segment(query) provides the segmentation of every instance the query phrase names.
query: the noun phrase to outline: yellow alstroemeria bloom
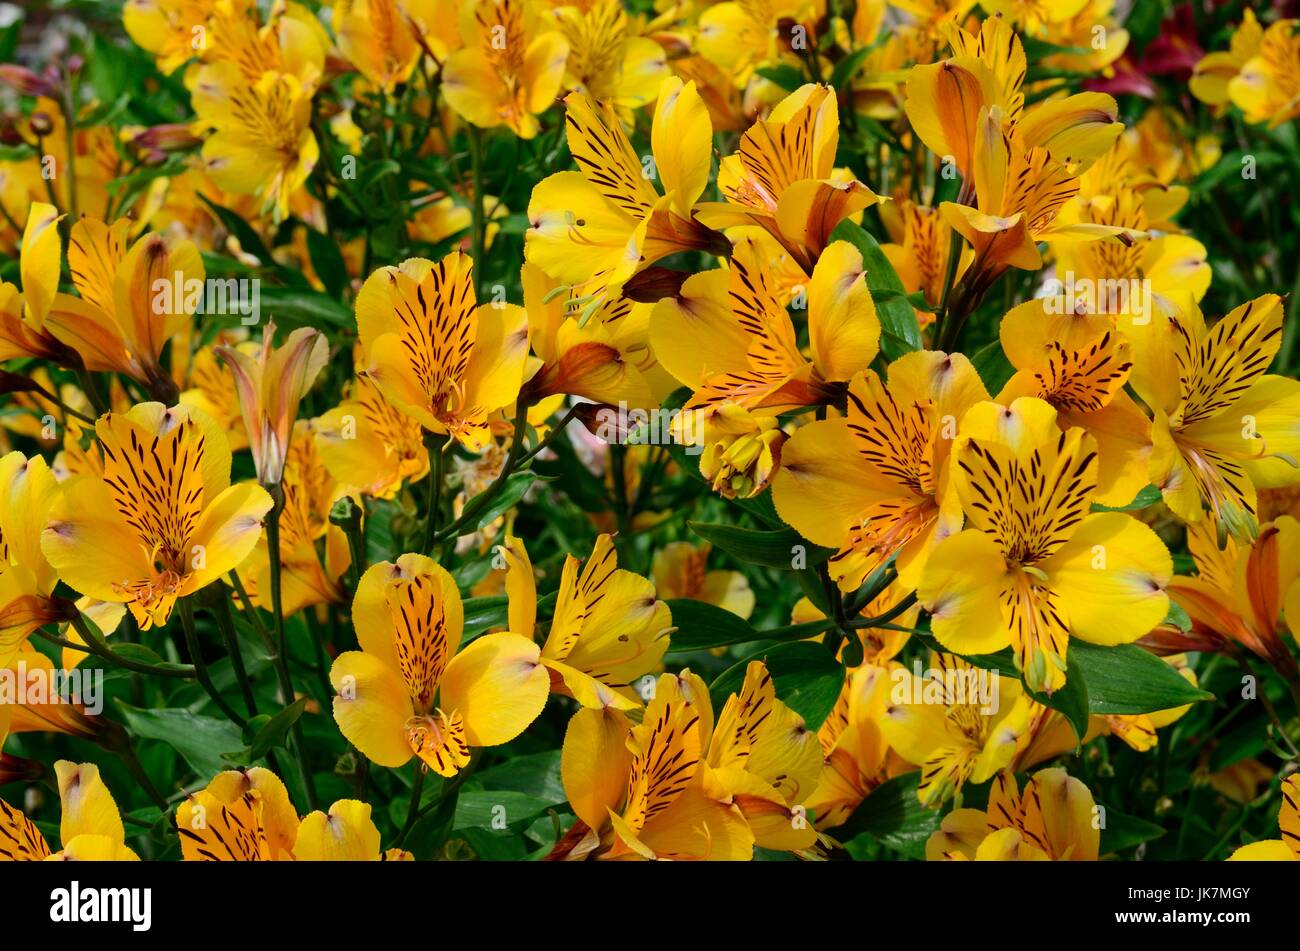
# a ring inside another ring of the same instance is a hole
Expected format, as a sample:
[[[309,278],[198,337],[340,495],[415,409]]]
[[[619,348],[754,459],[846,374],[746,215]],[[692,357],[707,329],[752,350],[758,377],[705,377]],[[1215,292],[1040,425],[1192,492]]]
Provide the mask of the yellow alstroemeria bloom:
[[[836,96],[827,86],[808,84],[790,94],[763,120],[756,122],[741,138],[738,152],[722,160],[718,174],[718,187],[728,201],[699,205],[698,219],[712,228],[760,225],[786,249],[807,274],[812,271],[838,222],[880,202],[880,197],[847,173],[837,173],[834,165],[839,136]]]
[[[1221,538],[1229,534],[1246,541],[1258,532],[1256,488],[1296,484],[1300,476],[1294,460],[1300,453],[1300,382],[1266,373],[1282,340],[1283,302],[1277,295],[1266,294],[1236,308],[1210,327],[1198,309],[1174,316],[1155,314],[1145,326],[1133,321],[1120,325],[1134,347],[1133,387],[1155,413],[1149,475],[1172,512],[1186,523],[1200,521],[1207,511]]]
[[[933,546],[962,527],[961,507],[950,485],[948,459],[958,430],[957,425],[970,407],[989,397],[974,367],[964,355],[924,351],[907,354],[890,364],[887,384],[868,369],[850,384],[846,416],[808,423],[795,432],[782,451],[782,466],[773,483],[773,500],[782,519],[814,543],[837,549],[827,568],[844,590],[856,590],[873,571],[897,553],[896,566],[905,584],[914,588]]]
[[[1056,767],[1034,773],[1022,793],[1012,772],[1003,772],[994,780],[986,813],[971,809],[958,809],[948,814],[926,844],[928,860],[967,859],[990,861],[1096,861],[1100,846],[1100,825],[1093,795],[1082,782]]]
[[[55,765],[62,811],[60,823],[61,850],[52,853],[40,830],[19,810],[0,801],[0,861],[139,861],[138,856],[125,843],[125,829],[117,805],[101,778],[97,765],[87,763],[79,765],[60,759]]]
[[[892,235],[896,235],[895,242],[882,244],[881,249],[889,260],[909,294],[920,292],[930,306],[937,309],[941,305],[951,251],[951,229],[937,209],[923,206],[904,198],[890,204],[881,206],[881,215]],[[953,277],[959,280],[970,262],[971,252],[963,248]],[[934,321],[934,313],[917,309],[918,322],[922,328]]]
[[[893,684],[891,675],[902,668],[887,658],[874,659],[859,666],[848,675],[835,707],[817,732],[824,756],[824,764],[815,790],[805,804],[814,815],[818,829],[833,829],[842,824],[873,790],[893,776],[909,771],[914,768],[891,750],[882,726]]]
[[[62,580],[82,594],[101,601],[126,604],[143,630],[166,623],[175,601],[221,578],[240,564],[259,540],[263,518],[273,505],[269,493],[254,483],[230,484],[231,453],[224,436],[210,419],[190,407],[143,403],[124,413],[106,413],[94,428],[103,454],[103,475],[91,473],[69,479],[51,508],[41,540],[41,549]]]
[[[1041,400],[1022,397],[1006,408],[993,403],[976,404],[962,422],[962,439],[953,459],[953,478],[969,527],[941,542],[928,557],[918,590],[919,602],[930,612],[932,632],[945,647],[962,654],[992,653],[1011,645],[1018,668],[1030,689],[1050,693],[1064,685],[1069,636],[1104,645],[1126,644],[1146,634],[1166,617],[1169,601],[1165,589],[1172,576],[1172,561],[1166,546],[1150,528],[1123,512],[1088,513],[1097,485],[1097,442],[1081,428],[1059,429],[1056,410]]]
[[[300,401],[328,361],[329,352],[328,341],[320,331],[306,327],[294,330],[283,345],[277,348],[273,346],[275,323],[269,320],[264,330],[261,348],[254,354],[236,347],[220,346],[214,350],[229,367],[233,376],[240,409],[259,480],[263,485],[278,485],[281,480]]]
[[[667,543],[657,550],[653,558],[652,578],[657,596],[665,600],[678,599],[697,600],[723,608],[743,618],[748,618],[755,607],[755,596],[742,572],[707,568],[707,561],[712,547],[707,543],[697,546],[685,541]]]
[[[165,343],[182,331],[202,302],[205,272],[197,247],[191,242],[152,232],[129,244],[132,221],[122,218],[109,225],[85,215],[71,229],[66,261],[79,297],[59,293],[54,296],[43,328],[76,352],[87,370],[123,373],[147,387],[160,398],[174,399],[178,388],[159,363]],[[42,258],[42,265],[57,277],[58,259]]]
[[[1282,618],[1293,631],[1300,626],[1300,522],[1287,514],[1264,526],[1249,544],[1229,535],[1220,549],[1214,526],[1205,521],[1188,525],[1186,543],[1198,573],[1194,576],[1176,576],[1169,585],[1170,597],[1187,612],[1194,633],[1206,632],[1236,641],[1273,666],[1292,683],[1300,683],[1297,661],[1281,637]]]
[[[766,489],[779,469],[783,447],[788,437],[778,418],[765,411],[751,411],[739,403],[728,401],[713,405],[709,410],[695,409],[683,411],[673,422],[674,439],[699,452],[699,473],[719,495],[727,499],[756,497]]]
[[[528,369],[528,391],[536,400],[559,394],[576,395],[595,402],[641,408],[652,406],[655,402],[651,384],[666,375],[659,367],[649,341],[652,306],[619,296],[605,299],[584,322],[571,314],[571,295],[557,292],[560,285],[536,265],[526,262],[521,269],[521,280],[529,324],[529,336],[537,361]]]
[[[253,82],[245,78],[235,63],[221,62],[203,67],[192,93],[196,113],[196,133],[207,136],[202,152],[205,171],[222,188],[237,194],[258,196],[262,210],[269,211],[279,220],[289,216],[291,199],[304,184],[320,157],[319,145],[311,128],[313,89],[291,73],[265,72]]]
[[[172,73],[189,60],[200,55],[206,44],[206,25],[212,6],[210,0],[127,0],[122,9],[123,25],[127,33],[136,44],[156,57],[159,70],[166,74]]]
[[[343,735],[374,763],[394,769],[415,757],[442,776],[453,776],[469,762],[471,748],[497,746],[516,738],[540,713],[549,691],[549,678],[536,644],[518,633],[505,632],[482,635],[460,650],[464,622],[461,596],[451,575],[425,555],[405,554],[394,563],[382,562],[371,566],[362,577],[351,610],[361,650],[342,653],[335,659],[329,678],[337,693],[333,703],[334,716]]]
[[[613,708],[580,710],[571,721],[564,742],[560,771],[567,795],[580,821],[560,845],[561,857],[748,860],[754,845],[781,850],[807,849],[816,841],[816,831],[802,804],[815,788],[821,764],[821,747],[800,716],[776,698],[772,679],[762,662],[749,664],[740,694],[730,696],[716,722],[705,683],[689,671],[661,676],[640,725],[632,726],[624,713]]]
[[[345,494],[359,494],[378,499],[391,499],[407,484],[416,483],[428,473],[429,455],[424,445],[421,424],[389,402],[373,380],[361,373],[346,386],[344,402],[313,421],[314,436],[322,462]]]
[[[960,793],[966,782],[983,783],[1008,766],[1028,732],[1033,704],[1017,681],[973,666],[952,654],[932,653],[929,669],[919,675],[904,668],[891,673],[890,701],[880,722],[888,745],[902,757],[922,769],[916,794],[923,805],[931,808]]]
[[[1300,773],[1285,779],[1281,786],[1282,803],[1278,815],[1278,824],[1281,835],[1280,839],[1262,840],[1236,849],[1227,861],[1300,861]]]
[[[529,347],[527,315],[522,306],[506,304],[477,305],[471,274],[473,263],[468,256],[455,251],[437,262],[412,257],[396,267],[382,267],[369,276],[356,299],[357,325],[363,350],[362,367],[388,400],[430,432],[452,436],[472,452],[481,452],[490,441],[489,418],[495,411],[515,403],[522,380]]]
[[[25,703],[0,705],[0,747],[6,731],[11,734],[34,733],[59,733],[93,741],[101,736],[107,723],[98,716],[88,713],[82,703],[66,702],[57,690],[51,696],[48,691],[44,697],[33,697],[29,694]],[[58,673],[55,664],[29,642],[23,645],[4,668],[17,677],[21,665],[30,679],[33,672],[38,672],[50,684]],[[63,669],[70,670],[88,655],[71,648],[64,648]],[[69,640],[75,640],[76,630],[69,628],[67,633],[73,635]]]
[[[617,554],[611,535],[600,534],[585,564],[571,554],[566,556],[553,617],[539,660],[551,671],[551,689],[572,697],[585,707],[630,710],[641,706],[641,700],[631,686],[638,679],[657,670],[667,647],[672,622],[668,605],[658,598],[652,581],[617,566]],[[527,637],[536,636],[536,582],[527,552],[521,540],[508,537],[502,551],[507,563],[506,588],[509,600],[509,629]]]
[[[1141,407],[1123,390],[1132,369],[1130,345],[1109,317],[1075,312],[1066,298],[1043,299],[1021,303],[1004,316],[999,332],[1002,349],[1017,371],[998,394],[996,401],[1008,405],[1021,396],[1040,398],[1056,409],[1058,425],[1084,427],[1097,441],[1098,458],[1096,502],[1113,507],[1127,506],[1148,483],[1147,468],[1151,445],[1151,424]]]
[[[1022,86],[1028,65],[1022,44],[1006,19],[992,16],[982,22],[978,33],[970,34],[953,21],[942,28],[954,56],[936,63],[914,66],[907,80],[906,113],[916,134],[934,154],[957,168],[967,188],[980,186],[973,178],[980,165],[979,153],[990,148],[990,142],[1003,136],[1021,141],[1023,153],[1031,155],[1041,150],[1051,155],[1051,165],[1059,165],[1074,176],[1107,151],[1123,130],[1114,98],[1102,93],[1084,92],[1026,107]]]
[[[61,489],[41,456],[26,457],[16,450],[0,459],[0,668],[12,661],[30,635],[45,624],[68,618],[68,608],[51,597],[58,580],[57,574],[42,552],[40,540],[46,519]]]
[[[530,226],[525,239],[525,257],[557,281],[572,286],[577,299],[590,298],[587,308],[618,293],[626,281],[643,268],[668,255],[685,250],[719,250],[724,238],[695,220],[693,209],[708,183],[711,160],[712,129],[707,110],[694,85],[669,76],[660,86],[651,135],[652,165],[636,154],[613,108],[578,91],[566,97],[566,133],[569,150],[580,170],[559,172],[544,179],[533,188],[528,210]],[[661,196],[651,181],[656,176],[666,192]]]
[[[1239,73],[1227,82],[1227,97],[1244,112],[1247,122],[1267,122],[1269,128],[1276,128],[1300,114],[1300,19],[1283,19],[1270,24],[1264,31],[1253,53],[1242,65]]]
[[[453,29],[455,9],[450,3],[441,4],[434,0],[337,0],[333,7],[331,20],[340,51],[374,86],[391,93],[397,85],[407,82],[425,49],[423,33],[430,28]]]
[[[1228,50],[1208,53],[1197,63],[1188,84],[1189,89],[1196,98],[1215,108],[1216,114],[1221,114],[1231,101],[1230,90],[1246,63],[1254,58],[1260,47],[1264,32],[1253,10],[1247,7],[1242,10],[1242,20],[1233,32]]]
[[[530,0],[466,0],[461,4],[460,31],[464,46],[449,56],[442,69],[442,89],[448,103],[460,116],[476,126],[489,129],[504,124],[519,138],[532,139],[541,128],[536,116],[553,104],[562,84],[569,47],[562,33],[547,27]]]
[[[280,518],[280,539],[279,554],[282,571],[282,611],[286,617],[314,604],[344,602],[344,592],[337,580],[350,564],[351,556],[345,533],[329,521],[331,506],[342,495],[321,460],[309,421],[298,421],[284,468],[282,486],[284,503]],[[270,554],[267,539],[263,536],[240,569],[250,599],[257,604],[271,610]],[[317,548],[323,538],[323,557]]]
[[[853,376],[868,367],[878,353],[880,326],[860,253],[850,242],[838,241],[824,248],[806,288],[811,361],[799,349],[793,322],[768,279],[761,247],[749,238],[737,243],[727,268],[701,272],[688,277],[676,296],[662,299],[655,307],[650,337],[660,363],[680,382],[695,391],[684,408],[713,410],[730,401],[747,408],[776,411],[831,402]]]
[[[215,776],[206,788],[190,795],[177,809],[176,822],[184,861],[375,861],[406,856],[392,849],[387,856],[380,851],[380,834],[371,817],[371,805],[355,800],[337,800],[327,812],[315,811],[300,820],[289,799],[284,783],[271,771],[261,767],[226,771]]]
[[[597,0],[583,5],[562,5],[554,13],[570,50],[566,73],[566,87],[586,92],[592,99],[611,103],[627,115],[654,99],[664,78],[669,74],[667,55],[663,47],[652,39],[637,34],[620,0]]]

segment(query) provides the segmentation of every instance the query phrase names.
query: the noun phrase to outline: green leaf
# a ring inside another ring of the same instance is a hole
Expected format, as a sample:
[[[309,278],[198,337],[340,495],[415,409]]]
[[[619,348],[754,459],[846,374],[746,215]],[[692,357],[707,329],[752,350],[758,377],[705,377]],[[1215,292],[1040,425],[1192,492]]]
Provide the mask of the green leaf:
[[[492,627],[505,627],[508,617],[508,606],[506,596],[502,595],[487,596],[466,598],[463,602],[464,614],[464,638],[476,635]]]
[[[356,187],[360,190],[364,190],[388,176],[394,174],[401,173],[401,165],[392,159],[380,161],[367,166],[358,177]]]
[[[1087,735],[1090,715],[1088,689],[1085,676],[1080,669],[1074,650],[1067,651],[1066,684],[1049,696],[1035,691],[1030,691],[1031,696],[1039,703],[1063,714],[1070,724],[1080,744]]]
[[[1132,501],[1122,506],[1112,507],[1105,506],[1095,503],[1091,506],[1091,510],[1100,512],[1117,511],[1130,511],[1139,510],[1158,503],[1162,500],[1162,495],[1159,489],[1152,485],[1148,485],[1142,489]]]
[[[1071,638],[1069,650],[1072,659],[1082,673],[1087,684],[1089,709],[1092,714],[1107,715],[1138,714],[1165,710],[1195,702],[1214,699],[1213,695],[1194,687],[1172,667],[1156,656],[1132,644],[1106,647]]]
[[[330,295],[336,298],[341,298],[348,283],[348,272],[340,250],[333,238],[306,225],[307,245],[313,268]]]
[[[354,326],[353,312],[349,307],[334,297],[317,292],[300,288],[281,288],[261,287],[259,307],[280,325],[293,328],[304,326],[320,329],[327,327],[350,328]]]
[[[459,787],[453,787],[450,791],[442,795],[429,812],[417,821],[403,843],[403,847],[411,852],[418,860],[430,860],[436,856],[446,841],[452,830],[460,791]]]
[[[698,535],[741,562],[785,570],[797,570],[824,562],[835,551],[808,542],[793,529],[759,530],[744,528],[724,523],[691,521],[687,524]],[[797,566],[793,562],[800,555],[803,563]]]
[[[806,82],[806,77],[802,69],[789,64],[779,64],[777,65],[759,67],[756,71],[759,75],[785,90],[791,92],[797,89]]]
[[[831,233],[831,240],[847,240],[862,254],[868,287],[874,295],[881,291],[881,299],[875,303],[882,330],[880,347],[887,359],[893,360],[905,354],[922,348],[921,332],[913,308],[906,298],[906,289],[874,237],[852,221],[844,220]]]
[[[237,752],[244,748],[239,728],[227,720],[195,714],[183,708],[143,709],[134,707],[119,700],[117,704],[128,726],[134,735],[163,742],[173,748],[202,779],[207,779],[230,766],[222,754]]]
[[[939,825],[940,815],[938,809],[928,809],[922,806],[917,794],[920,772],[914,771],[893,778],[872,791],[842,825],[827,832],[842,843],[865,833],[884,845],[912,858],[924,858],[926,841]]]
[[[1146,842],[1163,836],[1166,831],[1163,827],[1145,820],[1113,810],[1107,807],[1104,814],[1105,823],[1100,836],[1100,855],[1128,850]]]
[[[775,629],[759,630],[729,611],[707,603],[685,599],[672,599],[666,602],[670,607],[674,629],[670,642],[669,653],[683,653],[738,644],[769,641],[780,642],[805,640],[827,630],[832,622],[823,619]]]
[[[242,216],[214,202],[205,195],[200,195],[200,197],[217,216],[228,232],[235,236],[244,252],[255,256],[265,265],[273,265],[272,256],[260,237]]]
[[[465,790],[461,792],[456,808],[452,829],[457,830],[475,828],[493,831],[499,834],[515,834],[511,829],[543,813],[555,804],[545,799],[522,792],[497,789],[493,790]],[[506,825],[504,829],[495,828],[502,822]]]
[[[537,474],[529,470],[511,473],[498,494],[478,512],[483,493],[468,502],[465,510],[475,512],[471,521],[461,528],[461,534],[468,534],[478,530],[489,524],[519,503],[537,478]]]
[[[306,707],[308,699],[304,697],[285,707],[269,718],[254,737],[248,750],[248,762],[255,761],[266,756],[272,748],[284,746],[286,737],[294,723],[300,718]]]
[[[1169,604],[1169,609],[1163,623],[1175,626],[1181,631],[1186,632],[1191,630],[1192,624],[1191,620],[1187,612],[1184,608],[1171,598]]]
[[[865,46],[853,52],[836,63],[832,71],[829,82],[830,86],[837,91],[842,91],[858,72],[868,56],[875,48],[874,44],[870,46]]]
[[[996,396],[1015,373],[1015,369],[1005,355],[999,340],[993,340],[975,352],[970,359],[988,392]]]
[[[720,711],[729,695],[740,692],[748,664],[754,660],[764,661],[774,682],[777,697],[802,716],[809,730],[817,730],[835,705],[844,681],[844,668],[821,643],[802,641],[765,648],[755,652],[726,670],[709,686],[714,709]]]

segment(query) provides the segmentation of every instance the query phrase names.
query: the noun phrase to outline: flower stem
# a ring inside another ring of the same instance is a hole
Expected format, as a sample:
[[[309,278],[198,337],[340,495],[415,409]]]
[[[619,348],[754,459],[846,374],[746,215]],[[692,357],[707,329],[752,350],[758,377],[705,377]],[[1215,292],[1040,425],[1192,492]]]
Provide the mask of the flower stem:
[[[481,291],[485,256],[485,229],[482,172],[483,155],[482,130],[473,124],[468,124],[471,161],[472,187],[471,204],[472,228],[472,244],[474,263],[473,271],[476,297],[481,303],[482,295]]]
[[[187,648],[199,682],[214,703],[225,716],[241,728],[247,723],[246,719],[227,703],[213,683],[202,657],[193,615],[193,607],[188,596],[178,601],[177,608],[181,616],[182,626]]]
[[[400,846],[415,824],[417,820],[427,768],[422,761],[416,764],[416,770],[406,817],[402,827],[395,841],[395,846]]]
[[[448,440],[448,435],[425,431],[424,441],[429,457],[429,499],[423,544],[420,550],[426,554],[430,554],[434,546],[440,515],[444,477],[445,450]]]
[[[229,591],[217,589],[225,587],[214,585],[209,596],[215,618],[233,666],[249,716],[254,717],[259,714],[258,709],[240,647],[229,600]]]
[[[266,518],[266,524],[272,609],[274,620],[274,647],[272,657],[280,685],[282,702],[286,707],[294,702],[295,693],[289,668],[282,602],[281,581],[280,534],[279,525],[285,502],[283,487],[278,483],[263,485],[273,499],[273,505]],[[299,764],[310,808],[317,809],[317,797],[309,764],[300,718],[291,727],[294,750]]]
[[[160,666],[132,660],[117,654],[108,645],[101,634],[90,629],[83,616],[79,614],[70,621],[86,643],[79,644],[41,630],[36,631],[44,639],[59,646],[80,651],[107,661],[123,669],[134,672],[178,679],[196,679],[196,669],[189,665],[174,665]]]

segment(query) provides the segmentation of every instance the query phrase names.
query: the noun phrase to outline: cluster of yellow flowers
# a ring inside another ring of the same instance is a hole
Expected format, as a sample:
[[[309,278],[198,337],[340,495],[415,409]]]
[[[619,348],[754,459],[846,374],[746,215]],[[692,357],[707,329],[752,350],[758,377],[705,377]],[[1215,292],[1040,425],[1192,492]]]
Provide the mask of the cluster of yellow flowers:
[[[565,799],[542,853],[552,859],[748,859],[767,850],[824,858],[870,827],[863,804],[897,792],[922,834],[909,854],[935,859],[1095,859],[1106,852],[1104,810],[1073,768],[1110,738],[1140,755],[1196,706],[1220,657],[1263,662],[1280,704],[1300,703],[1300,669],[1286,631],[1300,627],[1300,382],[1285,373],[1296,329],[1278,292],[1255,293],[1207,319],[1211,250],[1177,223],[1197,175],[1218,160],[1217,140],[1169,134],[1172,111],[1153,107],[1132,124],[1102,86],[1077,92],[1057,76],[1115,76],[1130,41],[1111,0],[860,0],[846,13],[826,0],[663,0],[629,9],[619,0],[125,0],[120,22],[190,109],[184,121],[114,126],[105,103],[78,98],[79,68],[0,67],[23,110],[0,156],[0,243],[15,259],[0,297],[0,671],[46,678],[120,668],[123,717],[57,698],[0,703],[0,785],[47,775],[29,735],[66,734],[99,743],[174,822],[169,854],[208,860],[410,859],[429,811],[454,800],[496,746],[549,743]],[[1195,64],[1189,90],[1215,113],[1276,129],[1300,116],[1300,33],[1294,20],[1261,25],[1248,9],[1230,44]],[[137,858],[101,766],[57,761],[61,852],[22,811],[0,801],[0,859]],[[150,713],[189,705],[230,731],[229,771],[184,757],[165,778],[135,755]],[[1243,845],[1236,857],[1300,859],[1300,753],[1263,687],[1276,763],[1246,785],[1281,793],[1281,840]],[[269,319],[211,303],[267,279]],[[781,625],[761,628],[757,575],[776,576]],[[576,467],[548,485],[536,468],[559,459]],[[570,537],[557,508],[573,508],[586,537]]]

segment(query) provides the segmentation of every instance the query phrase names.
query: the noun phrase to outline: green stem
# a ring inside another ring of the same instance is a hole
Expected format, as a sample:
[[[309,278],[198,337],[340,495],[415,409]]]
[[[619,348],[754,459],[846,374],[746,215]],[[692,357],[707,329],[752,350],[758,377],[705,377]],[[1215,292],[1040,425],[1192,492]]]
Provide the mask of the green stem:
[[[68,76],[65,98],[62,104],[65,122],[65,143],[67,151],[67,167],[69,204],[71,219],[74,224],[80,220],[75,171],[75,126],[74,107],[76,88],[76,76]]]
[[[485,231],[482,168],[483,156],[482,129],[470,123],[468,129],[470,148],[472,184],[473,193],[471,197],[472,243],[474,263],[473,270],[476,299],[482,301],[482,281],[485,262]]]
[[[39,629],[36,633],[46,640],[61,647],[70,648],[107,661],[118,667],[133,672],[172,678],[192,680],[196,678],[196,669],[189,665],[174,665],[160,666],[131,660],[115,653],[99,633],[91,630],[83,616],[79,613],[70,621],[86,643],[79,644]]]
[[[422,761],[416,764],[416,771],[405,821],[395,841],[395,845],[399,848],[415,824],[419,814],[419,808],[427,769]]]
[[[280,684],[282,703],[287,706],[293,703],[296,696],[289,668],[282,602],[281,579],[280,536],[279,525],[285,502],[283,487],[278,483],[263,486],[273,498],[273,505],[266,519],[266,524],[272,609],[274,621],[274,642],[273,661]],[[318,808],[314,782],[308,761],[300,717],[291,727],[294,749],[300,769],[310,808],[314,810]]]
[[[426,554],[430,554],[434,547],[441,511],[444,478],[445,452],[448,441],[448,435],[425,431],[424,441],[429,458],[429,477],[428,512],[426,520],[424,537],[421,551]]]
[[[259,712],[242,654],[235,626],[228,593],[222,585],[214,585],[209,597],[212,604],[212,610],[233,666],[249,716],[254,718]]]
[[[193,609],[189,596],[178,600],[177,607],[181,616],[182,626],[188,651],[194,666],[198,681],[214,703],[225,716],[241,728],[247,723],[246,719],[227,703],[213,683],[203,660],[193,615]]]
[[[236,570],[232,570],[229,575],[232,584],[244,612],[262,639],[268,651],[273,651],[274,646],[264,625],[259,614],[255,609]]]
[[[460,517],[436,534],[432,544],[439,544],[458,537],[460,530],[479,516],[503,489],[509,477],[520,466],[524,436],[527,425],[528,402],[521,396],[518,402],[514,424],[514,432],[510,449],[499,473],[492,483],[482,492],[466,503]]]

